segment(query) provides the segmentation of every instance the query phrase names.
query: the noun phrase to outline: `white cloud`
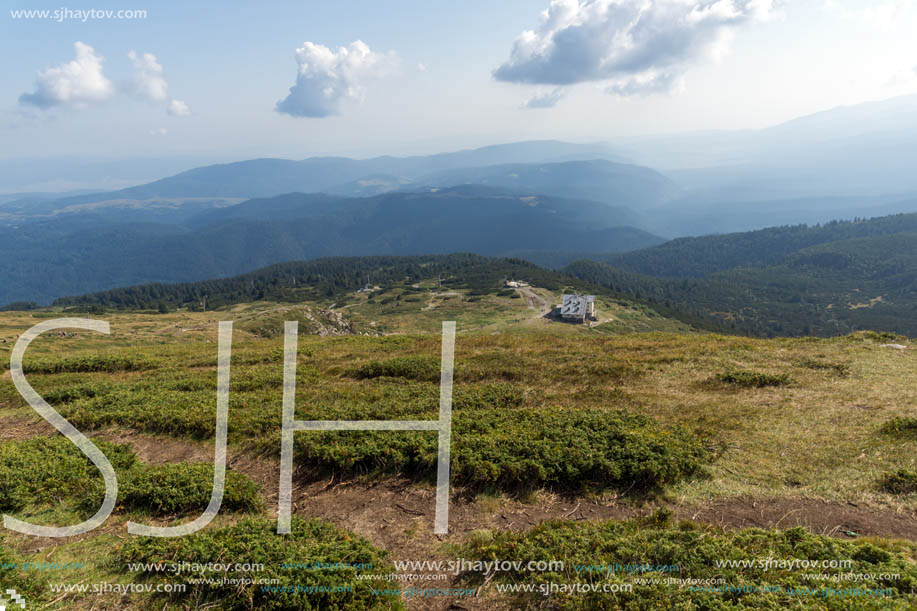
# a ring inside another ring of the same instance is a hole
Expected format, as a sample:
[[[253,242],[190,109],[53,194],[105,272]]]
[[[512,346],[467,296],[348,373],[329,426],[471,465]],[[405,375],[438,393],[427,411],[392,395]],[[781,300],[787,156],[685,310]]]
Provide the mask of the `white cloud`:
[[[168,98],[168,85],[163,75],[163,68],[154,54],[148,53],[140,55],[132,50],[127,54],[133,66],[133,75],[131,93],[155,103],[165,102]],[[190,107],[183,101],[171,99],[165,109],[169,115],[182,117],[191,115]]]
[[[554,107],[565,95],[565,90],[560,86],[550,90],[537,92],[523,104],[523,108],[531,109],[550,108]]]
[[[57,106],[84,107],[90,103],[106,101],[119,92],[131,94],[156,103],[166,102],[168,98],[168,85],[163,75],[163,69],[155,55],[149,53],[139,54],[132,50],[127,54],[132,66],[132,78],[130,84],[117,87],[103,73],[104,58],[96,54],[93,47],[78,41],[74,45],[76,58],[69,62],[39,72],[34,93],[23,93],[19,99],[20,103],[44,110]],[[187,116],[191,114],[188,104],[179,100],[171,100],[166,107],[168,114],[175,116]]]
[[[163,75],[163,68],[154,54],[148,53],[138,55],[133,49],[127,54],[133,66],[132,90],[133,94],[153,102],[160,103],[168,100],[168,85]],[[171,99],[166,107],[168,115],[182,117],[191,115],[190,108],[184,101]]]
[[[497,80],[522,83],[564,85],[592,81],[610,81],[607,91],[620,95],[630,95],[667,91],[678,84],[689,66],[700,59],[723,54],[734,29],[747,23],[766,20],[774,14],[774,0],[553,0],[542,14],[539,29],[524,31],[514,42],[509,60],[493,71]]]
[[[884,30],[893,30],[899,27],[909,27],[906,18],[914,4],[913,0],[887,0],[883,2],[864,3],[860,0],[825,0],[823,6],[826,11],[847,20],[865,23]]]
[[[153,129],[149,132],[151,136],[165,136],[168,132],[167,128],[161,127],[159,128]]]
[[[873,23],[876,27],[886,30],[890,30],[894,29],[904,22],[904,18],[910,10],[913,3],[911,0],[891,0],[883,3],[875,3],[864,8],[863,10],[862,17],[865,21]]]
[[[427,67],[425,63],[421,62],[420,61],[417,65],[417,67],[418,71],[423,73],[427,72]]]
[[[298,68],[297,78],[287,97],[276,104],[276,111],[296,117],[323,117],[340,114],[341,104],[346,100],[362,100],[364,92],[363,80],[384,75],[397,59],[393,53],[385,54],[374,53],[362,40],[357,40],[346,47],[339,47],[336,52],[323,45],[307,42],[295,52]]]
[[[82,107],[90,103],[106,101],[115,94],[115,88],[112,82],[104,76],[103,67],[104,58],[96,54],[92,47],[78,41],[74,44],[76,58],[73,60],[37,73],[35,92],[22,94],[19,99],[20,103],[31,105],[43,110],[62,105]]]
[[[168,115],[182,117],[191,115],[191,111],[188,105],[184,101],[172,99],[167,108]]]
[[[132,50],[127,54],[133,66],[133,90],[135,94],[155,102],[165,101],[168,97],[168,86],[163,76],[163,67],[158,63],[155,55],[148,53],[139,56]]]
[[[677,93],[683,90],[685,86],[685,80],[683,76],[667,72],[658,72],[654,70],[648,70],[641,73],[611,80],[605,89],[606,93],[622,96],[645,96],[658,93]]]

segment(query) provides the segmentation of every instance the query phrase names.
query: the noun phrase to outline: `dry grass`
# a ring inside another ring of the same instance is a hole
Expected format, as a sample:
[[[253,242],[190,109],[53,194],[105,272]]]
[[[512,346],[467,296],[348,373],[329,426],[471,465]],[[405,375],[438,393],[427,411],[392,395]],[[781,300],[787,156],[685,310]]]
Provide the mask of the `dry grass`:
[[[387,378],[360,381],[349,372],[369,362],[418,355],[439,359],[438,321],[454,317],[460,321],[456,349],[456,389],[503,385],[522,390],[514,409],[627,410],[641,413],[663,424],[680,425],[701,439],[716,457],[709,468],[710,478],[678,483],[665,492],[668,502],[688,506],[732,498],[823,499],[911,513],[917,494],[891,494],[876,486],[882,475],[902,469],[917,471],[913,440],[879,432],[890,418],[917,416],[917,350],[889,350],[868,335],[832,339],[762,340],[704,334],[660,332],[618,333],[646,329],[672,330],[675,323],[657,320],[647,313],[605,303],[599,310],[610,313],[608,321],[594,328],[546,322],[522,300],[491,296],[488,303],[442,300],[429,309],[415,335],[300,337],[296,417],[303,418],[340,406],[376,410],[381,418],[410,407],[436,418],[438,395],[436,383]],[[204,411],[214,409],[217,320],[243,321],[281,314],[273,304],[257,304],[208,313],[134,314],[115,313],[97,317],[111,323],[112,336],[79,332],[79,338],[42,337],[34,342],[27,359],[54,360],[81,354],[134,353],[159,363],[154,370],[28,376],[31,383],[45,397],[68,389],[164,387],[205,396]],[[258,337],[239,324],[234,331],[232,385],[250,389],[233,393],[230,405],[230,441],[236,454],[255,448],[254,437],[279,438],[282,339]],[[104,556],[113,540],[123,532],[123,516],[115,516],[96,534],[40,552],[49,560]],[[793,378],[792,385],[750,388],[710,382],[726,371],[748,371]],[[15,337],[42,319],[27,313],[0,313],[0,359],[7,360]],[[500,494],[481,495],[472,501],[481,514],[496,514],[519,499],[535,507],[555,499],[555,492],[538,491],[523,500]],[[37,417],[15,392],[7,372],[0,380],[0,418]],[[367,307],[352,318],[362,324],[376,317],[392,329],[410,330],[407,306],[388,317]],[[66,578],[124,580],[123,570],[102,564]],[[21,552],[34,552],[32,540],[13,535],[6,540]],[[74,608],[88,608],[94,601],[71,599]],[[101,608],[115,608],[116,599],[101,597]],[[236,517],[219,515],[218,524],[231,523]],[[429,303],[407,302],[412,309]],[[404,532],[413,537],[413,522]]]
[[[663,423],[679,423],[702,437],[720,454],[712,467],[712,479],[680,484],[669,493],[673,498],[689,502],[736,496],[838,499],[900,509],[914,501],[909,496],[897,497],[877,491],[875,481],[883,473],[901,468],[916,469],[917,461],[907,441],[876,433],[892,417],[913,415],[917,406],[917,375],[914,352],[885,349],[865,336],[858,338],[760,340],[712,335],[656,333],[605,335],[559,323],[545,327],[526,325],[503,327],[500,334],[485,331],[461,332],[456,347],[456,384],[510,382],[526,388],[524,408],[535,409],[552,406],[581,410],[621,408],[642,412]],[[112,336],[80,334],[78,339],[50,337],[37,340],[29,353],[37,359],[82,352],[134,350],[170,361],[177,368],[192,362],[206,376],[216,358],[216,320],[256,316],[266,305],[213,313],[152,315],[110,314]],[[300,368],[311,367],[317,376],[299,388],[301,410],[318,396],[349,395],[362,383],[345,375],[352,368],[373,359],[421,354],[439,357],[439,337],[434,335],[371,337],[301,337]],[[738,388],[708,382],[719,373],[738,370],[790,376],[795,382],[788,387]],[[234,343],[234,363],[267,359],[280,348],[280,339],[262,339],[237,330]],[[7,313],[0,316],[0,335],[9,338],[39,321],[27,314]],[[123,384],[157,373],[120,372],[79,376],[83,379]],[[46,388],[76,382],[65,374],[59,378],[44,376],[34,385]],[[267,405],[279,397],[279,376],[261,392]],[[233,368],[233,376],[246,376],[245,366]],[[435,415],[435,393],[431,393],[430,417]],[[279,359],[259,367],[279,369]],[[9,413],[12,402],[0,406]]]

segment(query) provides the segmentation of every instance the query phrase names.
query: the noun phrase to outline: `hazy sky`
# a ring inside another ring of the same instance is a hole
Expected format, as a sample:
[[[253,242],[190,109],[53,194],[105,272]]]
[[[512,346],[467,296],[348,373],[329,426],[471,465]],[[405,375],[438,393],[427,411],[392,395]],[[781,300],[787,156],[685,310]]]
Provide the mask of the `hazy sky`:
[[[446,2],[441,0],[214,2],[75,0],[7,0],[0,16],[0,56],[4,57],[0,82],[0,159],[54,156],[196,156],[215,160],[270,156],[301,158],[318,154],[368,155],[423,153],[540,137],[590,142],[626,135],[706,129],[762,127],[823,109],[917,91],[917,8],[910,1],[800,0],[519,0]],[[145,19],[13,18],[12,10],[146,11]]]

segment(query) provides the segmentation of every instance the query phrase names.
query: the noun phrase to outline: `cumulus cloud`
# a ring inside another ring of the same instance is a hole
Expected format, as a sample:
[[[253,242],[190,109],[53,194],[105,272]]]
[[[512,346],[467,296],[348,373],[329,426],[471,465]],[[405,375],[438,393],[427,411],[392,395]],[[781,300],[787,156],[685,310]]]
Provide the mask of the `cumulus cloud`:
[[[127,54],[133,66],[133,74],[131,91],[135,95],[155,103],[160,103],[168,100],[168,85],[163,74],[163,68],[154,54],[148,53],[140,55],[132,50]],[[181,117],[191,115],[190,107],[183,101],[171,99],[165,109],[169,115]]]
[[[682,91],[685,86],[684,76],[669,72],[649,70],[638,74],[611,80],[605,89],[606,93],[625,97],[634,96],[645,96],[657,93],[676,93]]]
[[[893,30],[902,27],[910,27],[906,18],[914,5],[914,0],[889,0],[882,2],[877,1],[870,3],[865,3],[860,0],[825,0],[823,6],[826,11],[842,18],[872,25],[880,29]]]
[[[557,87],[547,91],[542,91],[538,92],[530,98],[523,104],[523,108],[531,109],[548,108],[554,107],[565,95],[565,90],[561,87]]]
[[[135,94],[155,102],[165,101],[168,96],[168,85],[164,78],[162,65],[158,63],[156,56],[149,53],[139,55],[132,50],[127,54],[133,66],[133,90]]]
[[[105,75],[103,69],[104,58],[98,55],[91,46],[78,41],[74,43],[75,60],[39,72],[34,93],[23,93],[19,99],[21,104],[33,106],[43,110],[58,106],[84,107],[91,103],[105,101],[120,93],[133,95],[155,103],[168,102],[168,85],[163,75],[163,69],[155,55],[149,53],[139,54],[132,50],[127,54],[132,66],[132,78],[129,84],[125,81],[117,87]],[[186,102],[172,99],[166,106],[167,113],[176,116],[187,116],[191,114]]]
[[[666,91],[677,86],[688,66],[699,59],[722,53],[734,29],[749,22],[767,20],[774,12],[774,0],[552,0],[547,10],[543,11],[538,29],[525,31],[514,42],[509,60],[493,71],[495,79],[506,82],[563,85],[592,81],[609,81],[608,92],[620,95],[631,95]]]
[[[22,94],[19,99],[20,103],[34,106],[43,110],[57,106],[68,105],[80,107],[96,102],[102,102],[112,97],[115,93],[115,85],[104,75],[103,68],[104,58],[96,54],[91,46],[78,41],[74,43],[75,57],[72,61],[39,72],[34,92]]]
[[[905,18],[911,9],[913,4],[912,0],[892,0],[884,3],[876,3],[863,9],[863,17],[867,22],[871,22],[881,29],[892,30],[906,22]]]
[[[167,108],[168,115],[182,117],[191,115],[191,111],[188,105],[184,101],[172,99]]]
[[[276,111],[296,117],[324,117],[340,114],[341,104],[347,100],[361,100],[364,94],[363,82],[367,79],[384,75],[397,59],[393,54],[381,54],[373,52],[362,40],[357,40],[346,47],[339,47],[336,52],[323,45],[307,42],[295,52],[298,69],[296,81],[287,97],[277,103]]]

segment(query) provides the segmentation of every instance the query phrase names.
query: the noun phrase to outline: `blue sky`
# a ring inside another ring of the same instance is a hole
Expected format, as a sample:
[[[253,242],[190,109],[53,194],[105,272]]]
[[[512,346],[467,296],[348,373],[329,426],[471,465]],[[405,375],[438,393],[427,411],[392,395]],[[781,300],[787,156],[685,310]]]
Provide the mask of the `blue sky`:
[[[426,153],[523,139],[605,140],[628,135],[710,129],[758,128],[835,106],[917,92],[917,7],[907,0],[882,0],[870,3],[835,0],[673,0],[646,2],[635,0],[368,1],[187,2],[151,1],[11,0],[0,15],[0,52],[5,59],[0,80],[0,159],[69,156],[104,157],[184,156],[215,161],[263,156],[301,158],[318,154],[368,155]],[[146,10],[145,19],[13,19],[13,10]],[[73,75],[66,68],[81,52],[85,61]],[[631,42],[620,45],[622,32]]]

